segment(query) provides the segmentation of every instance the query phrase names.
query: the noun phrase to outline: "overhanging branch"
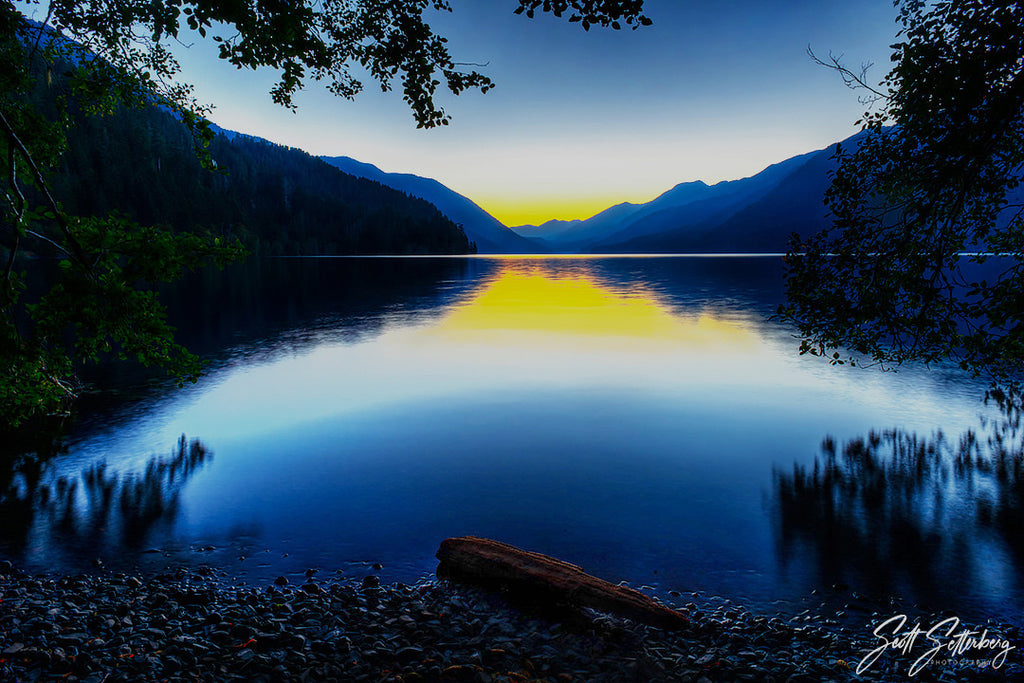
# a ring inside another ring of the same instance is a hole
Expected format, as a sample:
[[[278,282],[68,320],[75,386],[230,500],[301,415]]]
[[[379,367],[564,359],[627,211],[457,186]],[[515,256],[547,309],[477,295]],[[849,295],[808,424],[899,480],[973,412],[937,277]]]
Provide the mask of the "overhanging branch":
[[[50,192],[43,175],[30,154],[5,116],[0,110],[0,124],[10,141],[11,146],[17,150],[30,170],[44,197],[54,214],[54,218],[68,242],[67,252],[85,268],[88,273],[92,274],[92,267],[83,249],[73,233],[70,225]]]

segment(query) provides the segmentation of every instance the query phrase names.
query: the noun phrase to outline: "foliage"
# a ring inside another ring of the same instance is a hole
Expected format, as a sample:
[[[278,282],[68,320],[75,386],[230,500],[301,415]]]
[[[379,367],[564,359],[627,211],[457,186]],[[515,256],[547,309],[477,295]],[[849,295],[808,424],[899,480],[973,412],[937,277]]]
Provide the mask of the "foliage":
[[[240,254],[240,245],[138,225],[122,217],[93,218],[68,215],[52,194],[45,177],[59,161],[71,119],[84,113],[109,111],[117,101],[130,103],[142,93],[124,76],[114,84],[112,71],[98,68],[92,74],[113,85],[107,89],[91,92],[86,64],[75,58],[69,44],[26,23],[18,12],[7,4],[0,4],[2,84],[0,95],[0,150],[5,166],[2,240],[7,251],[0,294],[0,428],[15,427],[26,419],[63,412],[76,392],[76,365],[109,354],[136,358],[144,363],[162,365],[184,381],[197,377],[199,361],[175,343],[151,285],[170,280],[209,257],[221,263]],[[59,265],[52,286],[44,291],[28,287],[25,270],[16,266],[25,255],[52,257]],[[31,106],[34,92],[55,84],[56,91],[44,106]],[[55,78],[53,66],[66,65],[67,78]]]
[[[619,30],[623,22],[635,28],[651,25],[651,20],[642,14],[644,0],[520,0],[520,4],[515,11],[516,15],[524,13],[531,19],[538,8],[545,12],[549,12],[560,18],[566,11],[570,12],[568,22],[580,22],[585,31],[593,24]]]
[[[53,193],[72,215],[103,216],[116,209],[141,223],[166,225],[178,231],[205,229],[224,240],[237,238],[253,255],[378,254],[464,254],[471,250],[464,232],[431,204],[369,180],[352,177],[306,153],[242,135],[216,135],[206,150],[220,172],[204,173],[197,158],[190,152],[188,131],[166,111],[153,107],[142,109],[119,109],[109,116],[86,118],[69,131],[67,149],[50,182]]]
[[[270,67],[280,76],[270,93],[274,101],[293,108],[293,95],[309,80],[322,81],[338,96],[354,98],[368,78],[387,91],[398,83],[419,127],[446,125],[450,119],[434,98],[441,83],[455,95],[472,87],[487,92],[494,84],[480,72],[463,70],[450,55],[445,38],[432,32],[426,16],[451,9],[445,0],[146,0],[52,0],[42,23],[29,22],[10,0],[0,0],[0,151],[3,155],[5,196],[0,237],[7,253],[0,293],[0,433],[38,415],[62,413],[75,393],[76,366],[112,354],[166,367],[182,380],[196,379],[199,361],[175,342],[152,287],[208,260],[223,263],[242,255],[239,241],[138,225],[127,216],[86,210],[79,216],[68,213],[50,187],[53,173],[75,164],[62,156],[76,124],[93,115],[114,115],[126,107],[167,111],[188,129],[202,165],[215,168],[209,145],[215,136],[189,86],[175,80],[179,67],[167,45],[195,33],[219,44],[219,57],[240,68]],[[520,0],[517,10],[532,17],[538,9],[590,26],[643,25],[642,0]],[[402,249],[380,245],[380,234],[392,237],[392,245],[408,239],[409,215],[384,203],[373,219],[341,213],[348,225],[323,246],[349,252]],[[275,179],[270,184],[265,168],[246,180],[254,183],[249,196],[230,199],[249,202],[253,216],[264,196],[253,197],[252,190],[280,198],[275,215],[282,224],[301,203],[307,218],[335,207],[329,201]],[[57,281],[43,291],[30,291],[16,263],[30,255],[59,259]],[[440,237],[424,249],[458,250],[460,232],[438,214],[419,207],[430,234]],[[82,198],[90,180],[81,174],[65,184],[65,198]],[[126,159],[106,156],[95,176],[115,175]],[[149,219],[192,231],[198,226],[155,214]],[[316,238],[304,233],[299,239],[304,249],[323,248]],[[161,203],[160,191],[142,189],[150,208]],[[290,235],[274,247],[296,243]],[[315,176],[309,161],[303,178]],[[175,176],[158,174],[158,185]],[[133,158],[137,165],[154,160]]]
[[[901,29],[893,57],[895,65],[879,87],[870,87],[864,77],[831,60],[849,85],[866,88],[873,107],[862,121],[864,133],[851,148],[836,147],[837,167],[825,199],[834,221],[830,228],[804,239],[794,235],[787,258],[787,303],[779,314],[797,323],[802,339],[801,352],[829,356],[837,363],[858,361],[842,355],[841,348],[889,366],[911,359],[932,363],[952,359],[965,369],[1002,378],[1019,371],[1024,360],[1024,234],[1020,186],[1024,150],[1024,10],[1011,0],[970,0],[951,2],[897,1]]]
[[[450,118],[434,98],[441,82],[455,95],[472,88],[485,92],[494,86],[488,77],[454,61],[445,38],[434,33],[427,20],[428,13],[452,11],[447,0],[302,0],[295,2],[265,0],[56,0],[49,5],[51,23],[97,58],[127,72],[186,115],[197,111],[189,89],[171,80],[179,67],[162,41],[180,39],[188,29],[219,44],[219,57],[240,68],[272,67],[280,75],[270,94],[275,102],[293,108],[293,96],[310,79],[324,82],[333,94],[351,99],[363,89],[363,79],[369,78],[387,92],[398,83],[419,127],[448,125]],[[537,9],[581,23],[584,29],[597,25],[618,29],[625,23],[634,27],[651,23],[642,13],[643,0],[519,0],[515,11],[533,17]]]

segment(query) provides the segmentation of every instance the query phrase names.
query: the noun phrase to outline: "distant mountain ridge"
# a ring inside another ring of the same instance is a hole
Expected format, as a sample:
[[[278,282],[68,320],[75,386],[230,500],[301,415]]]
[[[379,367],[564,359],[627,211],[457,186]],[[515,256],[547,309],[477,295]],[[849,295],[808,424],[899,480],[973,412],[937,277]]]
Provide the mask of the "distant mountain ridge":
[[[207,230],[219,236],[238,238],[253,253],[263,255],[379,254],[464,254],[472,251],[466,234],[432,204],[370,180],[351,176],[301,150],[276,145],[257,137],[216,128],[208,151],[222,173],[203,171],[194,151],[192,137],[176,117],[158,106],[137,109],[119,108],[106,117],[84,117],[68,132],[68,148],[50,183],[52,192],[72,215],[104,215],[116,210],[144,224],[164,225],[179,230]]]
[[[651,201],[643,204],[624,203],[609,208],[586,220],[570,221],[550,221],[540,226],[518,226],[512,229],[546,244],[553,250],[562,251],[607,253],[666,252],[784,252],[791,234],[815,232],[827,225],[827,211],[823,203],[824,193],[829,184],[829,171],[835,166],[831,158],[834,146],[796,156],[770,166],[751,177],[709,185],[701,181],[680,183]]]
[[[349,176],[369,180],[430,203],[455,224],[460,225],[479,253],[561,253],[785,252],[792,233],[810,234],[828,226],[827,210],[823,201],[833,167],[833,145],[821,150],[805,153],[771,165],[753,176],[709,185],[700,180],[680,183],[652,200],[642,204],[624,203],[614,205],[585,220],[551,220],[539,226],[507,227],[475,203],[433,179],[405,173],[386,173],[374,165],[344,156],[319,158]],[[246,135],[218,129],[232,140]],[[841,144],[855,140],[856,134]]]
[[[544,250],[543,245],[514,232],[469,199],[457,193],[436,180],[405,173],[388,173],[371,164],[343,156],[328,157],[321,156],[324,161],[348,174],[374,181],[431,203],[443,214],[462,227],[469,239],[476,244],[478,253],[530,253]]]

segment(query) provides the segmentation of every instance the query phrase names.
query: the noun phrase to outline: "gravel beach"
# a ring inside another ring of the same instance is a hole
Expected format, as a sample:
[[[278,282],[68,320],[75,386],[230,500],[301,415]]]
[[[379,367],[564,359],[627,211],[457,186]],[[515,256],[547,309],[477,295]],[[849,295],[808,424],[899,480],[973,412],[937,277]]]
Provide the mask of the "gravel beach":
[[[973,648],[951,657],[945,649],[911,678],[907,671],[928,648],[920,641],[906,652],[891,648],[859,675],[854,670],[879,642],[868,627],[854,631],[825,616],[811,613],[787,617],[757,614],[723,600],[703,600],[699,606],[680,595],[676,607],[689,614],[690,627],[678,632],[664,631],[589,610],[546,613],[508,602],[501,595],[430,578],[414,585],[380,585],[375,575],[353,579],[311,569],[302,583],[282,577],[267,586],[232,586],[227,576],[203,567],[145,576],[99,572],[81,576],[29,576],[6,562],[0,563],[0,681],[85,681],[96,683],[123,681],[447,681],[472,683],[604,681],[662,681],[706,683],[725,681],[806,682],[831,681],[1024,681],[1020,649],[1011,650],[997,669],[992,665],[998,650]],[[1019,629],[986,625],[1015,649],[1024,643]]]

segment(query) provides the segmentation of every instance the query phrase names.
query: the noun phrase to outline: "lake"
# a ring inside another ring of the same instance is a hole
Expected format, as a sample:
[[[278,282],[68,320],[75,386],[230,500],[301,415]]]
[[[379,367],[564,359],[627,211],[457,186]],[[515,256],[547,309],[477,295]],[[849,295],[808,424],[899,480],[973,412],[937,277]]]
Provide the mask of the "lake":
[[[985,439],[996,415],[981,402],[986,385],[952,369],[854,369],[799,355],[791,328],[770,318],[783,295],[780,257],[475,257],[467,258],[320,258],[257,260],[219,272],[202,272],[163,293],[185,345],[209,359],[209,371],[198,383],[179,389],[131,370],[105,369],[91,377],[118,389],[89,399],[65,452],[37,472],[15,473],[1,549],[31,570],[78,571],[100,558],[112,569],[207,563],[239,580],[264,581],[314,568],[361,577],[380,562],[382,580],[412,581],[434,572],[437,545],[448,536],[481,535],[560,557],[612,581],[624,580],[663,596],[670,590],[723,596],[764,609],[796,611],[812,597],[849,603],[851,591],[867,596],[897,596],[966,617],[1019,619],[1024,610],[1024,548],[1013,530],[1020,520],[1019,478],[955,455],[967,429],[979,435],[978,458],[990,457]],[[203,448],[172,455],[181,434],[200,440]]]

